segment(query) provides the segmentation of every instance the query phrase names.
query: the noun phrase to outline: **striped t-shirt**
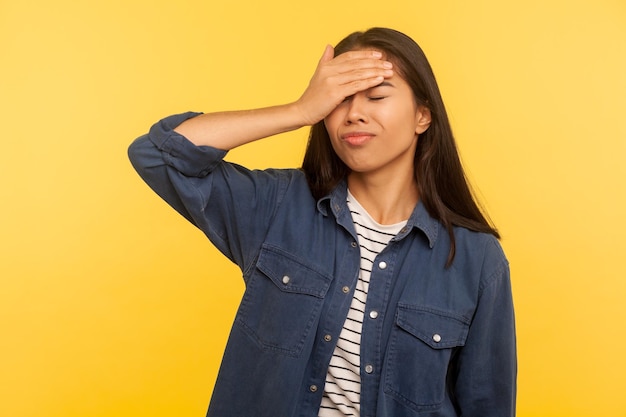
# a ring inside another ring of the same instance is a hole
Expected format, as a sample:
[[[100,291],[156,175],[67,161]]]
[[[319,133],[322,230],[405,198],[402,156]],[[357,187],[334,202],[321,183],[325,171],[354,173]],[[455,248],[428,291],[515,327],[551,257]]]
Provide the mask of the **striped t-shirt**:
[[[375,258],[406,223],[406,221],[391,225],[382,225],[374,221],[365,210],[348,191],[347,204],[350,210],[357,235],[360,248],[360,272],[351,305],[331,359],[326,379],[324,391],[318,417],[360,416],[360,390],[361,386],[360,371],[360,352],[361,332],[373,262]]]

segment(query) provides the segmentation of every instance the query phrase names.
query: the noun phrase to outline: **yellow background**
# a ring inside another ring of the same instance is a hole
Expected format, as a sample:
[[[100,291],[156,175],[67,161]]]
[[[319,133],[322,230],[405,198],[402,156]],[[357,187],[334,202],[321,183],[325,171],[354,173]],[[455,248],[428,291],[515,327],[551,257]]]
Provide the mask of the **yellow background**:
[[[326,43],[335,43],[349,32],[377,25],[394,27],[414,37],[427,52],[438,78],[469,175],[503,236],[502,243],[510,259],[517,314],[519,357],[518,417],[626,416],[626,219],[626,4],[623,0],[431,1],[412,0],[224,1],[203,0],[1,1],[0,6],[0,195],[0,416],[204,416],[221,356],[242,287],[238,273],[197,231],[156,197],[133,172],[126,158],[127,144],[162,116],[188,110],[208,111],[254,107],[291,101],[303,90]],[[254,167],[299,165],[307,132],[302,130],[234,151],[228,158]]]

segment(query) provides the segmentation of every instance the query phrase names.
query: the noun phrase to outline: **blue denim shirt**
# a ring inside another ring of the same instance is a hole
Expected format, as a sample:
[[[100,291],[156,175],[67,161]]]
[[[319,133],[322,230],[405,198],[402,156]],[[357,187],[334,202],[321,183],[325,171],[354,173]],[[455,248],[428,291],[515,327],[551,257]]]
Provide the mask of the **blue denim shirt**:
[[[246,287],[229,338],[207,415],[213,417],[317,417],[329,361],[349,308],[358,275],[360,255],[352,220],[346,205],[347,184],[341,183],[327,196],[315,202],[301,170],[251,170],[223,161],[224,151],[208,147],[197,147],[172,129],[195,113],[188,113],[167,118],[154,125],[148,134],[137,139],[128,150],[132,163],[142,178],[166,201],[201,230],[221,252],[240,267]],[[502,417],[515,415],[516,357],[514,318],[508,263],[495,237],[456,227],[456,256],[451,267],[445,268],[450,242],[446,230],[419,202],[404,228],[376,258],[372,272],[361,342],[361,417],[409,417],[425,416]]]

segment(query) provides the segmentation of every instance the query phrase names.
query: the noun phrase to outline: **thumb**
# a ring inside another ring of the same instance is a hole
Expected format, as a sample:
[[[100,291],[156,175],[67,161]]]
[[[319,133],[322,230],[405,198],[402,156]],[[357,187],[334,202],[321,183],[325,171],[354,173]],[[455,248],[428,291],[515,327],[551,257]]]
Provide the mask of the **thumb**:
[[[327,45],[322,56],[320,60],[320,63],[322,63],[330,61],[334,58],[334,50],[333,46],[329,45]]]

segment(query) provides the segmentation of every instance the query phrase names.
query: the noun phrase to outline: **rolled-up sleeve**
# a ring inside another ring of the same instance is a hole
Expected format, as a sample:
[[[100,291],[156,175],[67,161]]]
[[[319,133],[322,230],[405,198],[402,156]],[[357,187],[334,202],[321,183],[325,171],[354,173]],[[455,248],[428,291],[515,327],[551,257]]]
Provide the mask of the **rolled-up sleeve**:
[[[153,125],[148,133],[136,139],[129,147],[128,154],[132,165],[143,180],[163,199],[187,219],[195,224],[194,220],[186,208],[176,187],[177,180],[172,180],[172,173],[168,168],[187,177],[205,177],[222,160],[227,152],[208,147],[197,147],[181,135],[177,134],[173,129],[189,118],[196,117],[199,113],[188,112],[163,119]]]
[[[140,176],[157,194],[182,215],[205,233],[214,245],[225,255],[243,269],[251,262],[256,254],[278,205],[281,201],[290,178],[289,170],[250,170],[238,165],[224,162],[227,152],[208,146],[197,146],[173,130],[184,121],[200,114],[189,112],[165,118],[153,125],[147,134],[136,139],[130,146],[128,152],[131,163]]]
[[[173,130],[183,122],[200,114],[188,112],[163,119],[152,126],[146,138],[159,150],[163,158],[164,163],[172,167],[186,176],[191,177],[204,177],[221,162],[227,152],[225,151],[206,146],[196,146],[189,141],[184,137]],[[131,161],[133,160],[132,153],[133,147],[131,144]]]

